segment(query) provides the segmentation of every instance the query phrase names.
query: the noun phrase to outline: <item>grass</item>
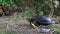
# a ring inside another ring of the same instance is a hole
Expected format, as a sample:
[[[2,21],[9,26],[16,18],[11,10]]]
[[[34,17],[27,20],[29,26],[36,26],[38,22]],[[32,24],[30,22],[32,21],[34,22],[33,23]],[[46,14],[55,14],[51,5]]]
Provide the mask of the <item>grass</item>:
[[[60,32],[60,25],[58,25],[56,29],[56,32]]]
[[[56,29],[56,32],[60,32],[60,29]]]
[[[11,30],[0,30],[0,34],[15,34],[15,32]]]

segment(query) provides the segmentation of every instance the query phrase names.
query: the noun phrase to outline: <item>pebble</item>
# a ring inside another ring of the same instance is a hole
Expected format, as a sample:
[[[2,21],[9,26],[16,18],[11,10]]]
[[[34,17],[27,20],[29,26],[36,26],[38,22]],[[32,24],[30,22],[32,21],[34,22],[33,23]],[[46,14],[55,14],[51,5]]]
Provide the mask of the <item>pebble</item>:
[[[42,29],[42,32],[49,32],[51,30],[49,29]]]

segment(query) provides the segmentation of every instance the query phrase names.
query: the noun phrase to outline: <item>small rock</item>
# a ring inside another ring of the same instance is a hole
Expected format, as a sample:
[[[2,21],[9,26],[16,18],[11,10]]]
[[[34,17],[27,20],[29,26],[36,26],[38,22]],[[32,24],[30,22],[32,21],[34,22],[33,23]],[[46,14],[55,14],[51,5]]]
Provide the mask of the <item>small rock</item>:
[[[42,32],[46,32],[46,33],[50,31],[50,29],[42,29]]]

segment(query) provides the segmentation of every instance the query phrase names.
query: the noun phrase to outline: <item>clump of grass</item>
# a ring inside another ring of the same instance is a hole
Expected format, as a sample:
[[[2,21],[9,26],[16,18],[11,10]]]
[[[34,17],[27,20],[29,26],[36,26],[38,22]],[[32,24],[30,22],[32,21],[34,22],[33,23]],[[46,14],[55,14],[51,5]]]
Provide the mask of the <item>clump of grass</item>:
[[[56,29],[56,32],[60,32],[60,29]]]
[[[15,34],[15,32],[11,30],[0,30],[0,34]]]
[[[59,24],[55,30],[56,32],[60,32],[60,26]]]
[[[58,24],[56,28],[54,30],[53,34],[60,34],[60,25]]]

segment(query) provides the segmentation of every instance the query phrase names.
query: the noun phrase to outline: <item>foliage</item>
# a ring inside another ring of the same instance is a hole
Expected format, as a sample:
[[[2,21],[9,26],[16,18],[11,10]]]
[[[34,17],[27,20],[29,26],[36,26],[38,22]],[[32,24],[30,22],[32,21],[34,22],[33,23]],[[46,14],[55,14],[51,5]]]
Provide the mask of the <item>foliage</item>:
[[[39,11],[39,10],[43,10],[43,7],[46,6],[46,7],[49,6],[53,5],[53,0],[28,0],[30,1],[26,0],[0,0],[0,4],[1,4],[7,7],[7,6],[14,5],[14,4],[19,7],[21,7],[23,9],[30,6],[28,4],[28,1],[30,5],[33,5],[34,9],[34,10]],[[23,10],[22,9],[22,13],[27,14],[23,12],[25,12],[24,10]],[[26,12],[29,12],[31,10],[27,11]],[[40,2],[43,1],[42,3]],[[23,5],[24,5],[24,6],[23,7]],[[24,7],[25,6],[27,7]],[[47,8],[47,10],[48,10],[48,9]],[[7,12],[8,12],[8,11],[7,10]],[[35,11],[33,11],[33,12],[34,12]],[[32,12],[32,11],[31,11],[31,12]]]
[[[32,17],[33,15],[34,10],[30,9],[26,9],[25,11],[20,14],[20,16],[25,17]]]
[[[43,0],[43,3],[40,3],[39,0],[35,1],[34,0],[35,8],[40,8],[40,10],[43,6],[47,6],[49,5],[44,2],[47,0]]]
[[[13,0],[14,4],[16,4],[18,6],[22,6],[22,5],[25,0]]]
[[[10,6],[15,3],[11,1],[13,0],[0,0],[0,4],[2,4],[3,5],[4,13],[5,11],[4,15],[7,15],[9,13],[8,8],[8,6]]]
[[[11,6],[9,5],[13,4],[12,0],[3,0],[5,1],[1,0],[0,0],[0,4],[2,4],[4,6]]]

